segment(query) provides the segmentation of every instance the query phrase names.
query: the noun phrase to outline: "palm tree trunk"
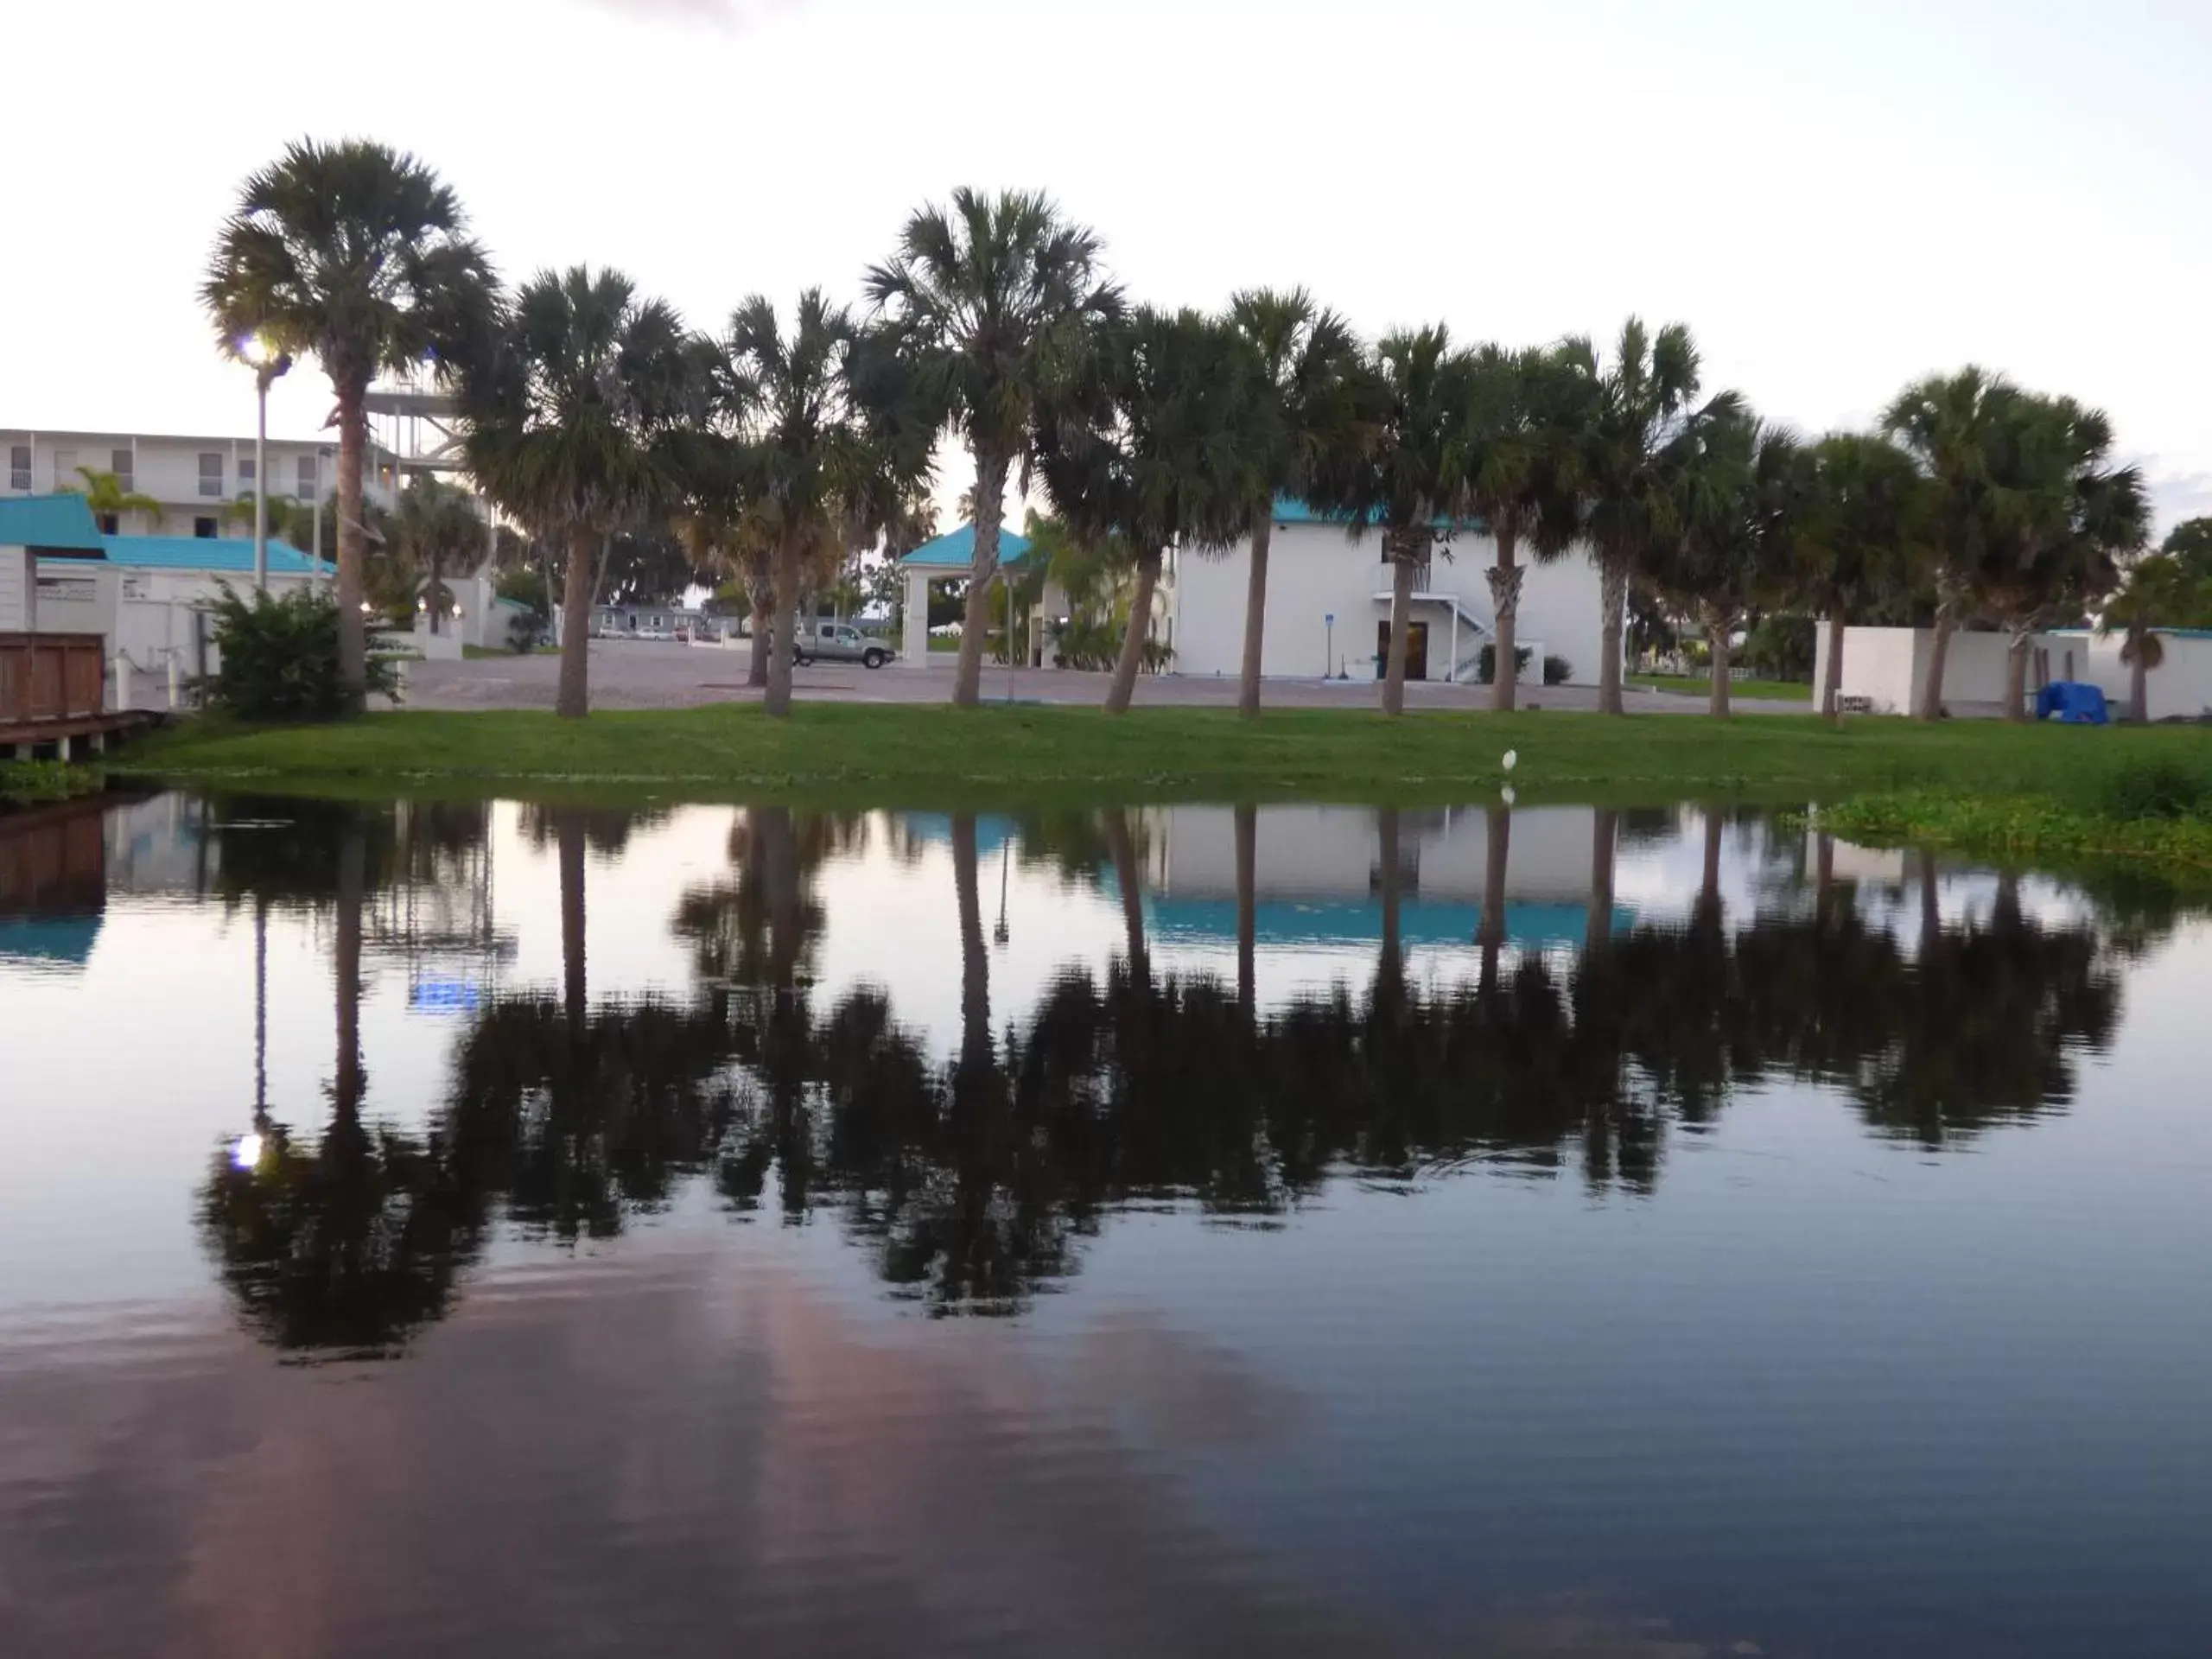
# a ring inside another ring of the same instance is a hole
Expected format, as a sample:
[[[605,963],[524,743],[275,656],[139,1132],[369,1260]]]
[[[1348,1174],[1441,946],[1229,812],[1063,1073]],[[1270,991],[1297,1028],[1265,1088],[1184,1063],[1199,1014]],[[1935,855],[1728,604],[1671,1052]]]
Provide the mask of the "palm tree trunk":
[[[1601,556],[1601,635],[1599,712],[1616,715],[1624,713],[1622,690],[1624,627],[1629,573],[1625,558],[1617,553]]]
[[[1615,809],[1599,808],[1594,810],[1589,907],[1586,921],[1586,950],[1598,948],[1611,938],[1614,903],[1618,815]]]
[[[1389,639],[1382,700],[1382,712],[1394,718],[1403,713],[1405,680],[1409,637],[1410,602],[1417,552],[1426,544],[1426,530],[1419,532],[1387,532],[1392,567],[1392,600]]]
[[[1943,712],[1942,692],[1946,663],[1950,639],[1956,629],[1964,597],[1962,585],[1947,572],[1938,576],[1939,598],[1927,677],[1923,688],[1918,718],[1924,721],[1941,721]]]
[[[338,613],[340,672],[343,683],[356,696],[366,694],[365,629],[361,607],[364,594],[365,537],[362,501],[367,435],[365,383],[338,387],[337,565],[334,590]]]
[[[1511,811],[1502,804],[1486,808],[1486,851],[1484,895],[1478,937],[1481,955],[1480,988],[1488,991],[1497,985],[1501,950],[1506,937],[1506,895],[1511,830]]]
[[[1385,807],[1378,811],[1378,836],[1380,863],[1381,944],[1376,977],[1376,1003],[1395,1007],[1402,985],[1401,846],[1402,829],[1400,810]]]
[[[976,822],[973,813],[955,813],[951,822],[951,842],[962,959],[963,1063],[976,1065],[988,1058],[991,1045],[988,960],[981,915]]]
[[[1149,966],[1145,932],[1141,880],[1134,840],[1124,810],[1114,809],[1105,814],[1104,828],[1116,874],[1124,923],[1127,954],[1133,983],[1141,989],[1149,987]]]
[[[364,902],[365,886],[365,848],[364,834],[358,823],[349,823],[342,836],[337,858],[334,957],[335,972],[336,1072],[334,1096],[334,1116],[350,1120],[358,1109],[363,1088],[359,1031]]]
[[[1493,602],[1495,623],[1491,705],[1496,712],[1511,712],[1516,705],[1518,671],[1517,608],[1525,572],[1516,563],[1516,531],[1510,524],[1501,521],[1495,528],[1497,541],[1496,563],[1486,575]],[[1456,663],[1447,671],[1447,677],[1456,678]]]
[[[1711,678],[1708,709],[1709,716],[1726,719],[1732,715],[1730,670],[1732,645],[1732,615],[1716,607],[1706,607],[1704,618],[1709,646]]]
[[[440,634],[442,607],[440,597],[442,582],[442,556],[434,552],[429,560],[429,581],[425,602],[429,625],[429,631],[433,635]]]
[[[1827,620],[1828,644],[1821,709],[1821,716],[1834,723],[1840,724],[1840,702],[1846,627],[1846,613],[1840,602],[1833,605]]]
[[[588,645],[594,572],[595,539],[589,527],[580,524],[571,528],[563,590],[561,650],[556,713],[565,718],[582,718],[588,713]]]
[[[2147,629],[2137,626],[2129,631],[2126,644],[2130,662],[2130,720],[2137,725],[2146,724],[2149,720],[2147,687],[2148,664],[2146,655],[2150,643]]]
[[[747,682],[750,686],[766,688],[769,678],[770,605],[756,596],[752,602],[749,620],[751,644]]]
[[[1261,709],[1261,683],[1268,558],[1273,526],[1272,503],[1267,510],[1255,516],[1251,525],[1248,592],[1238,708],[1240,718],[1256,719]]]
[[[1137,568],[1137,585],[1132,598],[1128,624],[1104,708],[1107,714],[1119,716],[1128,709],[1152,620],[1153,601],[1161,567],[1162,555],[1159,548],[1147,549],[1140,557]]]
[[[1705,810],[1703,859],[1700,887],[1695,907],[1701,922],[1718,923],[1720,909],[1719,879],[1725,819],[1718,805],[1708,805]]]
[[[953,696],[955,705],[972,707],[980,703],[983,653],[988,628],[991,588],[998,569],[1004,493],[1010,465],[1008,458],[980,447],[976,450],[977,475],[975,514],[975,540]]]
[[[2004,719],[2010,723],[2024,723],[2031,718],[2027,706],[2027,677],[2033,636],[2033,623],[2008,623]]]
[[[572,1042],[581,1034],[588,1014],[588,987],[586,935],[586,838],[582,814],[580,809],[555,809],[561,914],[564,1017]]]
[[[798,549],[779,544],[774,557],[772,615],[765,709],[771,717],[787,717],[791,705],[793,670],[796,652],[799,576]]]
[[[1828,918],[1833,906],[1834,868],[1834,836],[1827,831],[1816,833],[1815,864],[1816,918],[1824,924]]]
[[[1243,804],[1234,808],[1236,878],[1237,912],[1237,995],[1239,1013],[1249,1023],[1255,1009],[1256,876],[1256,807]]]

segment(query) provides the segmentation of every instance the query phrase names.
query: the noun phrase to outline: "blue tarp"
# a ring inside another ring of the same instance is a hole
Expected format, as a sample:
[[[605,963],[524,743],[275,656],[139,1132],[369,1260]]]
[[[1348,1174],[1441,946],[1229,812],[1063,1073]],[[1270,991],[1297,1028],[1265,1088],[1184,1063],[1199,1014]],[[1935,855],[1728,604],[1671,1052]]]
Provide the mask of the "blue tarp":
[[[2055,718],[2064,723],[2107,724],[2108,721],[2105,696],[2100,687],[2081,682],[2052,682],[2037,693],[2036,709],[2037,719]]]

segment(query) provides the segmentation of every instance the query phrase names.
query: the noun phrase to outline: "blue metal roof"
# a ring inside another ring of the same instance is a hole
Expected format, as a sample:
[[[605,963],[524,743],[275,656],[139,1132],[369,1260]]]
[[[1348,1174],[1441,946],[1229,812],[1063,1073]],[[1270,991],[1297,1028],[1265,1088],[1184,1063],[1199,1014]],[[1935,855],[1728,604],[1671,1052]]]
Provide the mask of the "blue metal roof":
[[[899,559],[900,567],[965,571],[972,567],[975,550],[975,528],[971,522],[922,544]],[[1014,565],[1022,562],[1033,547],[1027,537],[1001,528],[999,544],[1001,565]]]
[[[1325,512],[1298,498],[1279,494],[1274,503],[1274,519],[1278,525],[1312,524],[1345,527],[1351,522],[1349,516]],[[1435,527],[1463,533],[1484,533],[1486,527],[1479,517],[1456,521],[1440,518],[1434,521]],[[1370,513],[1367,522],[1371,525],[1380,521]]]
[[[82,494],[65,492],[48,495],[0,499],[0,545],[82,552],[97,555],[101,551],[102,539],[92,513]]]
[[[1379,945],[1383,934],[1381,902],[1319,896],[1300,899],[1262,899],[1255,906],[1255,942],[1275,946]],[[1166,941],[1233,940],[1236,936],[1236,906],[1234,900],[1158,896],[1147,903],[1147,916],[1158,938]],[[1404,945],[1474,945],[1479,936],[1483,907],[1478,903],[1411,899],[1402,905],[1399,931]],[[1524,949],[1584,944],[1589,912],[1582,904],[1509,901],[1505,906],[1504,940]],[[1616,906],[1608,930],[1617,935],[1633,925],[1634,911]]]
[[[114,536],[99,538],[109,563],[120,567],[251,575],[254,567],[253,542],[246,537],[209,538],[192,537]],[[333,575],[335,567],[326,562],[311,561],[305,552],[272,537],[267,546],[269,570],[275,575]]]

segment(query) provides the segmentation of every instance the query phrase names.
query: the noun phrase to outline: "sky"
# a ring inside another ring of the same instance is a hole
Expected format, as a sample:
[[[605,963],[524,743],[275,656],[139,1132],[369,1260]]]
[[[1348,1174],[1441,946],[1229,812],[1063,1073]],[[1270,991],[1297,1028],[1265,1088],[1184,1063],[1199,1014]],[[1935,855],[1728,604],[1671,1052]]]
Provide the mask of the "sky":
[[[10,59],[55,73],[10,79],[16,129],[47,136],[0,247],[0,425],[249,434],[251,377],[218,358],[195,289],[239,180],[296,137],[371,136],[420,155],[447,177],[508,278],[579,262],[615,264],[708,328],[755,290],[786,304],[808,284],[849,299],[912,208],[959,185],[1041,187],[1104,236],[1110,266],[1136,299],[1213,307],[1241,286],[1305,284],[1367,332],[1442,320],[1462,339],[1535,344],[1573,333],[1609,338],[1629,314],[1693,326],[1708,377],[1808,433],[1868,422],[1910,378],[1974,361],[2105,407],[2151,485],[2162,524],[2212,510],[2212,221],[2203,188],[2212,137],[2212,6],[2204,0],[1866,0],[1821,7],[1757,0],[390,0],[367,10],[115,0],[93,46],[67,7],[22,8],[9,23]],[[327,385],[296,370],[272,397],[271,435],[309,436],[328,416]],[[939,484],[948,506],[967,481],[953,464]]]

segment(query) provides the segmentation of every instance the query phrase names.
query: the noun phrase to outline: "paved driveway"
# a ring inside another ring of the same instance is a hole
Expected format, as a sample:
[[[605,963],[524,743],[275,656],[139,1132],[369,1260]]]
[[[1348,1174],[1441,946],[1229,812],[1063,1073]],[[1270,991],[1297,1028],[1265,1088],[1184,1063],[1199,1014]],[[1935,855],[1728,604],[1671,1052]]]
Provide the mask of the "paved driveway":
[[[680,708],[757,699],[760,693],[745,684],[750,651],[627,640],[595,640],[589,649],[593,706],[609,709]],[[561,659],[550,655],[408,664],[407,706],[431,709],[551,709],[555,699]],[[872,673],[856,664],[819,664],[794,670],[795,695],[802,699],[852,702],[944,702],[949,695],[953,665],[948,654],[922,670],[895,664]],[[1038,702],[1102,703],[1109,677],[1103,673],[986,667],[984,696]],[[1172,675],[1141,677],[1135,701],[1147,706],[1234,706],[1237,692],[1234,678]],[[1263,696],[1270,706],[1372,708],[1377,694],[1372,682],[1269,680]],[[1488,688],[1414,682],[1407,686],[1408,708],[1478,709],[1487,706]],[[1524,688],[1522,707],[1595,710],[1595,687]],[[1702,713],[1704,697],[1630,689],[1626,693],[1629,707],[1638,711]],[[1738,705],[1746,712],[1810,713],[1811,703],[1745,700]]]

